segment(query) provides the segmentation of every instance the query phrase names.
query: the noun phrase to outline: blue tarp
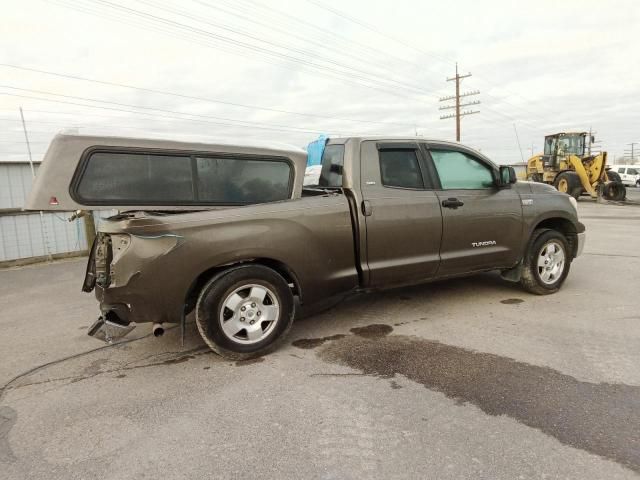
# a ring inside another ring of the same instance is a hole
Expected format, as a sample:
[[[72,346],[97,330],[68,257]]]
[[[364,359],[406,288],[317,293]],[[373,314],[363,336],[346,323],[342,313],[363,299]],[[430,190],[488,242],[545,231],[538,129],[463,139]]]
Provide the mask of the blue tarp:
[[[322,157],[328,136],[321,134],[318,139],[308,144],[307,148],[308,156],[307,162],[307,166],[321,165]]]

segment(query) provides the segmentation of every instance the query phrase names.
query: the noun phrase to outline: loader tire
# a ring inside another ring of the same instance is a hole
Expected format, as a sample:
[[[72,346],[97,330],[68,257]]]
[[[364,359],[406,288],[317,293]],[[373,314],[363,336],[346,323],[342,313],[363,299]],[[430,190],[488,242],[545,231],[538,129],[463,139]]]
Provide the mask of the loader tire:
[[[622,183],[622,182],[621,178],[617,172],[610,170],[609,170],[605,172],[609,181],[618,183]]]
[[[602,190],[602,196],[605,200],[614,201],[623,201],[626,196],[626,189],[624,185],[620,182],[611,181],[603,185]]]
[[[566,172],[561,173],[557,175],[554,181],[554,185],[557,190],[572,196],[577,199],[581,195],[583,188],[579,176],[574,172]]]
[[[521,286],[528,292],[539,295],[545,295],[557,292],[560,288],[568,275],[572,258],[570,245],[567,239],[561,232],[551,229],[538,229],[533,232],[523,259],[522,265]]]
[[[543,178],[542,174],[538,173],[534,173],[532,174],[531,174],[528,180],[533,182],[542,183],[543,183]]]

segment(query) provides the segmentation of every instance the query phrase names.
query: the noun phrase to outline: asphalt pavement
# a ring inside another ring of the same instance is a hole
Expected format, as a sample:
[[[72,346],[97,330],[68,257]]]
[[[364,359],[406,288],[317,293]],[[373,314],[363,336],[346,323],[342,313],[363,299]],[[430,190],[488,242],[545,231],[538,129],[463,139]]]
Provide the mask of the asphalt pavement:
[[[134,329],[129,342],[107,347],[85,334],[88,326],[98,315],[94,296],[79,292],[86,260],[80,259],[0,271],[0,385],[8,384],[0,395],[0,477],[10,479],[196,479],[200,478],[441,479],[527,479],[532,478],[623,479],[640,477],[640,207],[603,205],[581,198],[578,208],[588,233],[584,254],[573,263],[569,277],[560,293],[543,297],[531,295],[491,274],[354,297],[322,313],[296,322],[288,342],[274,354],[248,362],[229,362],[209,352],[190,323],[183,348],[177,327],[156,340],[147,324]],[[629,198],[640,200],[640,194],[631,188]]]

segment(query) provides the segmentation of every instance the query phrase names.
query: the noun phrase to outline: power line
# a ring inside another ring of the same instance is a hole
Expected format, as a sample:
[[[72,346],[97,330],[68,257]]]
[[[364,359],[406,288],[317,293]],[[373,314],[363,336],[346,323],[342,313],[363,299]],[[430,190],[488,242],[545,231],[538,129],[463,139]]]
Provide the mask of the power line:
[[[380,52],[377,52],[377,58],[375,63],[364,59],[362,55],[356,55],[342,48],[328,46],[325,35],[321,40],[314,40],[306,31],[306,34],[296,34],[290,27],[286,28],[279,28],[272,23],[274,22],[269,23],[255,19],[255,15],[247,14],[243,14],[241,8],[238,13],[237,5],[233,4],[230,6],[228,3],[226,8],[220,5],[221,2],[224,6],[224,2],[217,1],[215,5],[213,5],[201,0],[191,0],[195,3],[205,7],[240,19],[245,22],[267,28],[268,29],[293,38],[297,41],[308,43],[316,47],[320,47],[324,51],[328,50],[334,52],[334,54],[346,57],[363,64],[371,66],[378,70],[380,69],[380,64],[379,60]],[[150,2],[143,2],[152,5],[156,5]]]
[[[624,153],[624,157],[626,160],[627,156],[632,162],[635,161],[636,151],[635,146],[640,144],[637,142],[631,142],[626,144],[630,147],[629,149],[625,149],[623,153]]]
[[[349,69],[364,75],[372,75],[372,73],[349,65],[341,63],[330,57],[325,57],[317,53],[283,44],[243,31],[228,26],[220,23],[203,19],[201,16],[196,16],[182,10],[173,8],[169,8],[147,0],[137,0],[138,2],[169,13],[176,14],[189,19],[238,35],[269,45],[273,47],[285,49],[306,56],[312,56],[327,63],[343,68]],[[401,87],[421,92],[423,88],[407,83],[401,82],[392,78],[386,78],[390,83],[395,84]],[[374,68],[379,71],[375,75],[387,75],[390,73],[380,70],[379,65],[373,64]],[[106,0],[92,0],[99,2],[108,4],[112,6],[117,5],[118,8],[126,8]],[[144,13],[140,11],[127,8],[127,10]]]
[[[241,49],[228,46],[223,46],[210,40],[204,39],[202,34],[195,32],[195,34],[183,33],[178,32],[147,23],[141,23],[130,18],[123,18],[110,12],[97,11],[83,5],[78,5],[60,0],[48,0],[52,3],[95,16],[102,19],[106,18],[115,21],[120,24],[128,24],[146,30],[157,32],[192,43],[219,50],[231,52],[238,55],[250,58],[258,58],[261,62],[273,65],[279,68],[287,68],[293,70],[293,67],[277,63],[266,56],[256,48],[252,49],[261,54],[252,54],[250,48],[245,48]],[[397,96],[401,96],[399,92],[381,88],[352,79],[348,78],[348,71],[346,77],[325,72],[322,67],[315,64],[312,66],[307,65],[308,69],[314,72],[314,75],[322,76],[336,80],[340,80],[355,85],[379,91]],[[296,58],[294,57],[280,55],[282,60],[295,63]],[[277,59],[278,55],[273,54]]]
[[[393,41],[399,44],[412,49],[422,54],[436,59],[442,62],[450,65],[457,64],[454,60],[422,49],[409,42],[395,36],[388,34],[375,25],[368,23],[349,15],[346,13],[331,7],[318,0],[305,0],[308,2],[320,8],[330,12],[339,17],[352,22],[383,37]],[[499,99],[493,95],[487,93],[486,95],[490,97],[503,102],[513,107],[522,109],[524,112],[529,110],[522,107],[515,105],[503,99]],[[528,100],[521,95],[510,92],[502,87],[498,87],[504,91],[512,95],[517,95],[526,100]],[[486,77],[478,77],[490,83],[497,86],[494,82],[490,82]],[[546,119],[536,114],[533,114],[542,120]],[[509,119],[515,120],[514,116]],[[529,111],[529,114],[534,113]]]
[[[369,83],[359,85],[369,87],[397,95],[397,91],[383,89],[400,88],[415,94],[419,93],[430,94],[419,87],[371,74],[371,73],[333,60],[311,55],[310,52],[279,44],[217,24],[197,19],[196,20],[253,40],[261,42],[286,51],[302,54],[303,58],[260,46],[217,33],[140,10],[135,9],[105,0],[91,0],[91,2],[103,5],[110,9],[124,12],[135,17],[142,18],[152,23],[160,24],[210,38],[248,50],[266,54],[274,57],[291,61],[305,66],[330,72],[344,80],[358,79]],[[316,58],[325,64],[315,62],[308,58]],[[189,14],[179,14],[188,18]],[[339,68],[334,68],[326,63],[334,65]]]
[[[299,17],[278,9],[271,5],[267,5],[255,0],[235,0],[234,5],[237,9],[237,2],[250,3],[255,6],[262,9],[267,12],[273,12],[282,17],[290,19],[297,24],[304,25],[313,30],[320,32],[323,36],[322,38],[326,40],[327,36],[355,45],[361,48],[363,52],[368,52],[367,54],[373,56],[373,59],[379,61],[381,53],[397,62],[410,63],[419,68],[425,67],[385,51],[378,50],[365,43],[362,43],[354,39],[349,38],[334,31],[322,27],[316,24]]]
[[[209,32],[176,22],[169,20],[156,16],[125,7],[114,4],[105,0],[94,0],[104,4],[112,5],[112,8],[118,8],[128,10],[132,12],[136,15],[143,18],[147,17],[151,17],[157,19],[161,23],[168,24],[166,23],[178,25],[178,27],[173,28],[180,28],[189,30],[201,35],[204,34],[211,36],[219,37]],[[374,88],[372,89],[383,91],[386,93],[391,93],[397,95],[398,92],[382,89],[368,84],[363,84],[355,81],[355,84],[369,88]],[[516,119],[514,117],[497,111],[493,112],[498,115],[506,118],[512,121]],[[331,76],[333,78],[338,78],[354,83],[353,79],[346,79],[342,76],[337,77]],[[247,46],[247,43],[240,46],[243,46],[247,48],[259,49],[260,52],[260,47],[252,46]],[[313,64],[313,68],[317,69],[318,68],[322,69],[326,67]],[[290,58],[296,61],[302,61],[298,58],[284,55],[288,58]],[[96,12],[90,11],[89,13],[99,16],[101,16],[100,14],[96,14]],[[262,61],[265,61],[264,57],[260,57]],[[269,52],[274,53],[267,49],[267,53]],[[346,72],[339,72],[344,75]],[[235,40],[230,40],[228,41],[235,42]],[[193,41],[192,39],[188,39],[188,41]],[[388,84],[384,84],[384,86],[389,86]],[[493,109],[486,108],[490,111]],[[372,79],[364,79],[370,81]],[[216,48],[220,48],[217,45]],[[335,70],[334,68],[329,70]],[[316,72],[321,74],[321,72]]]
[[[37,97],[26,95],[0,92],[0,95],[5,95],[20,98],[24,98],[55,103],[65,104],[106,110],[123,112],[140,115],[150,115],[156,118],[161,118],[222,126],[253,128],[264,130],[319,134],[320,133],[332,133],[324,130],[317,130],[277,125],[272,125],[254,122],[233,123],[217,122],[207,120],[179,117],[173,115],[157,114],[153,114],[115,107],[109,107],[101,105],[95,105]],[[145,109],[154,111],[171,113],[181,115],[194,116],[208,118],[220,118],[215,117],[141,106],[106,101],[45,92],[41,93],[75,99],[85,100],[135,108]],[[337,131],[333,133],[347,134],[351,136],[361,135],[363,132],[357,133],[353,133],[342,131]],[[26,91],[35,91],[27,89],[19,89],[16,87],[3,87]],[[230,120],[232,121],[241,122],[236,120]]]
[[[33,72],[64,78],[104,85],[124,88],[151,93],[181,98],[237,107],[254,110],[258,110],[302,116],[328,119],[361,123],[382,124],[409,127],[413,127],[415,124],[408,124],[358,119],[339,117],[321,114],[306,113],[281,109],[245,104],[197,96],[178,93],[169,91],[137,86],[121,83],[95,79],[76,75],[63,73],[4,63],[0,63],[0,67],[10,68]]]

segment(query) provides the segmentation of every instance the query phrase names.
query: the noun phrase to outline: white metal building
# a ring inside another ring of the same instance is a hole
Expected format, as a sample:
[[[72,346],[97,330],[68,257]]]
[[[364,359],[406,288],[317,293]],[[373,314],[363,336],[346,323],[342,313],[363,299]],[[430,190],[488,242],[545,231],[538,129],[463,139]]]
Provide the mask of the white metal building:
[[[33,177],[29,162],[0,162],[0,266],[13,265],[33,261],[81,254],[87,251],[87,247],[82,219],[70,222],[67,220],[72,213],[51,213],[45,212],[41,215],[37,212],[23,212],[22,208],[32,185]],[[40,162],[34,162],[34,167],[37,171]]]

